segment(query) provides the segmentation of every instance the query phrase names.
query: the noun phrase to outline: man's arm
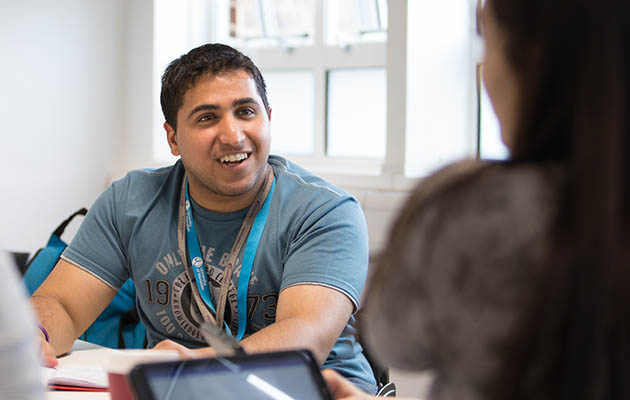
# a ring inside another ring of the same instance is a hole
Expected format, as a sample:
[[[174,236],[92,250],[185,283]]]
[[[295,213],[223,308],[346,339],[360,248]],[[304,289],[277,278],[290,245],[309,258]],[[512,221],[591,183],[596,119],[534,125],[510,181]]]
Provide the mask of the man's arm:
[[[280,292],[276,312],[276,321],[240,342],[246,351],[251,353],[305,348],[311,350],[320,365],[324,363],[331,349],[347,323],[353,309],[353,304],[347,296],[337,290],[325,286],[317,285],[303,284],[287,288]],[[189,350],[171,341],[166,340],[159,343],[155,348],[169,348],[178,350],[182,356],[188,357],[203,356],[215,356],[214,351],[210,348]]]
[[[47,278],[32,296],[31,301],[41,324],[49,333],[50,343],[56,355],[64,354],[71,348],[74,340],[82,334],[111,301],[116,294],[115,290],[91,274],[64,260],[60,260]]]
[[[312,351],[319,363],[323,364],[336,341],[346,325],[353,309],[353,304],[346,295],[334,289],[325,286],[304,284],[290,287],[280,292],[276,313],[276,322],[245,339],[241,343],[248,352],[262,352],[266,351],[296,348],[306,348]]]

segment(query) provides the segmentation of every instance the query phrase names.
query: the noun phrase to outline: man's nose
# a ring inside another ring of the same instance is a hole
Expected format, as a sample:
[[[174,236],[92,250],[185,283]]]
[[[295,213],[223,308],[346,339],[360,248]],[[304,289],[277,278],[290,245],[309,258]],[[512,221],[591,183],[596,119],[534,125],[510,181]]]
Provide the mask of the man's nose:
[[[241,125],[238,120],[232,116],[226,116],[221,122],[219,134],[218,138],[222,144],[231,145],[229,146],[237,147],[243,144],[245,140],[245,136]]]

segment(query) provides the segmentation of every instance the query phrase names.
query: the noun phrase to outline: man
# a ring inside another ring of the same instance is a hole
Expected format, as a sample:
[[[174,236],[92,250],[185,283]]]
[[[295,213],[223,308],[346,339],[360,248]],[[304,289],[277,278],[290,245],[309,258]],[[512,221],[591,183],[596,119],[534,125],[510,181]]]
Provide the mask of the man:
[[[105,307],[129,276],[137,287],[136,304],[147,331],[149,347],[177,349],[183,357],[215,355],[205,344],[198,325],[205,320],[226,328],[250,352],[308,347],[322,365],[335,369],[368,391],[375,392],[373,372],[353,337],[353,319],[367,271],[367,232],[363,213],[354,198],[286,160],[269,154],[271,109],[267,101],[264,81],[257,67],[247,57],[226,45],[211,44],[198,47],[170,64],[163,75],[161,99],[167,137],[172,154],[182,158],[173,166],[150,171],[133,171],[106,190],[94,204],[58,265],[32,298],[50,342],[42,347],[58,355],[64,353]]]

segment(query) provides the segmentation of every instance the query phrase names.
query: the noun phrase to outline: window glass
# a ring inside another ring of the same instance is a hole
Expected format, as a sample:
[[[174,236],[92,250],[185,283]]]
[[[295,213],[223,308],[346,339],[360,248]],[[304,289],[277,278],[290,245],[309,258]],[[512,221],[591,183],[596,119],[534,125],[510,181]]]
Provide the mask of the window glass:
[[[408,1],[407,83],[407,108],[405,162],[405,175],[410,177],[423,176],[448,163],[466,157],[474,156],[476,152],[477,118],[474,105],[477,97],[475,68],[476,64],[475,56],[471,50],[474,36],[474,4],[467,6],[460,0],[442,0],[438,1]]]
[[[230,10],[230,35],[234,37],[242,39],[251,38],[259,38],[264,36],[263,24],[260,12],[260,4],[259,0],[235,0]]]
[[[315,0],[236,0],[230,8],[230,20],[231,24],[230,35],[234,38],[246,41],[248,45],[275,46],[281,45],[288,46],[311,44],[313,39],[315,19]]]
[[[274,16],[276,20],[277,34],[283,36],[313,36],[314,28],[315,5],[314,0],[274,0]]]
[[[368,68],[364,69],[341,69],[329,71],[328,76],[327,150],[328,156],[370,158],[385,158],[386,135],[386,74],[384,68]]]
[[[351,1],[348,0],[344,1],[327,1],[327,28],[326,43],[334,45],[345,45],[360,42],[382,42],[386,41],[387,23],[388,13],[386,0],[357,0]]]
[[[271,152],[277,154],[302,154],[307,155],[313,153],[314,101],[314,79],[312,71],[288,70],[262,70],[266,82],[268,99],[272,109],[271,124],[272,133]]]

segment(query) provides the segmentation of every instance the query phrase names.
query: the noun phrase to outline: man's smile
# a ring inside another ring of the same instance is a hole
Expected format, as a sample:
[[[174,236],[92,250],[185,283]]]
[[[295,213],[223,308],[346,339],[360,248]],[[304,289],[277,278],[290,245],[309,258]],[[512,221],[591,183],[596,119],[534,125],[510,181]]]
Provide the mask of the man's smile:
[[[219,158],[219,162],[226,164],[240,163],[248,158],[250,153],[242,152],[241,153],[237,153],[233,154],[225,155]]]

